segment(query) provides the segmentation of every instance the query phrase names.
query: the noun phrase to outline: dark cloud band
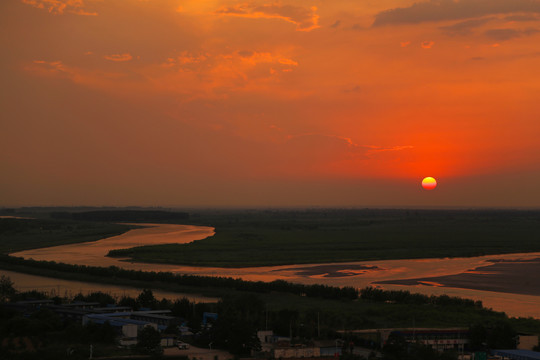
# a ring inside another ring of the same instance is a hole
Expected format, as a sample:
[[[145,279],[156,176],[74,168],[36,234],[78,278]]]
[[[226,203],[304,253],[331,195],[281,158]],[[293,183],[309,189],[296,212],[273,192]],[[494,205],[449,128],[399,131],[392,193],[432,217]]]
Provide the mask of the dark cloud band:
[[[407,7],[390,9],[377,14],[374,21],[373,26],[379,26],[403,24],[415,24],[424,22],[454,20],[465,19],[497,14],[526,13],[540,13],[540,1],[534,0],[463,0],[459,1],[447,0],[433,0],[426,2],[419,2]]]

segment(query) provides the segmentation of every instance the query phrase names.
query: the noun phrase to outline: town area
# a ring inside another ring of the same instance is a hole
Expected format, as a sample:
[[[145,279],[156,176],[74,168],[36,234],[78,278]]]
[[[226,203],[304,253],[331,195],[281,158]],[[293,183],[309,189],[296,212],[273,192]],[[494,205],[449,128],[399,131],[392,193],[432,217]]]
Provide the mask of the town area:
[[[347,329],[320,327],[320,313],[314,314],[315,319],[310,323],[300,322],[299,312],[282,310],[277,313],[268,311],[256,296],[250,295],[223,299],[216,303],[194,303],[185,298],[173,301],[156,299],[150,289],[143,289],[137,298],[125,297],[116,299],[106,293],[96,292],[68,299],[33,291],[23,293],[15,291],[9,278],[3,276],[0,331],[2,359],[30,359],[65,358],[69,359],[108,358],[174,358],[206,360],[251,359],[342,359],[351,360],[374,359],[540,359],[538,334],[518,333],[505,322],[478,324],[467,327],[411,327]]]

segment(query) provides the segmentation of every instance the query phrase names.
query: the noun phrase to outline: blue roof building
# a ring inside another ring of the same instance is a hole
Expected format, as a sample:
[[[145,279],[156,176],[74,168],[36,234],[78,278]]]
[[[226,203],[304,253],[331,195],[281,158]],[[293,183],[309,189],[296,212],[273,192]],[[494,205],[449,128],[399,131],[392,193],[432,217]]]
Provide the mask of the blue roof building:
[[[540,352],[537,352],[529,350],[492,350],[492,355],[499,356],[503,359],[514,360],[540,360]]]

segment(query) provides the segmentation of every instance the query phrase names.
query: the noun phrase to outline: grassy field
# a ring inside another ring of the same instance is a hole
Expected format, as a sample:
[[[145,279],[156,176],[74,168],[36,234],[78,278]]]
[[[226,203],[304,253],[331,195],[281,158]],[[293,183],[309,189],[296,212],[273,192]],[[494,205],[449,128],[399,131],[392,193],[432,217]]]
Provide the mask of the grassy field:
[[[74,243],[94,241],[104,238],[121,234],[136,226],[105,223],[65,220],[42,218],[24,219],[0,218],[0,253],[9,253],[29,249],[62,245]]]
[[[468,210],[366,210],[240,211],[202,212],[191,217],[191,222],[216,227],[216,236],[188,244],[176,244],[147,246],[111,251],[110,256],[130,257],[134,261],[205,266],[234,267],[356,261],[364,260],[479,256],[492,254],[540,251],[540,211]]]

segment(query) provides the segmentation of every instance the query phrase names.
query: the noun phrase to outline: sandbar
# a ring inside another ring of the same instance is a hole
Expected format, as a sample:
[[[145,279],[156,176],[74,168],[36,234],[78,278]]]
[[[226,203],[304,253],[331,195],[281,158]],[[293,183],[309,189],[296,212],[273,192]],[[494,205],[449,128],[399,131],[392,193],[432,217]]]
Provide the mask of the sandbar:
[[[458,288],[528,295],[540,296],[540,258],[534,258],[523,260],[499,259],[487,260],[491,263],[490,265],[478,267],[459,274],[442,276],[407,279],[401,279],[381,281],[376,282],[373,284],[385,284],[415,286],[414,285],[438,286]]]

